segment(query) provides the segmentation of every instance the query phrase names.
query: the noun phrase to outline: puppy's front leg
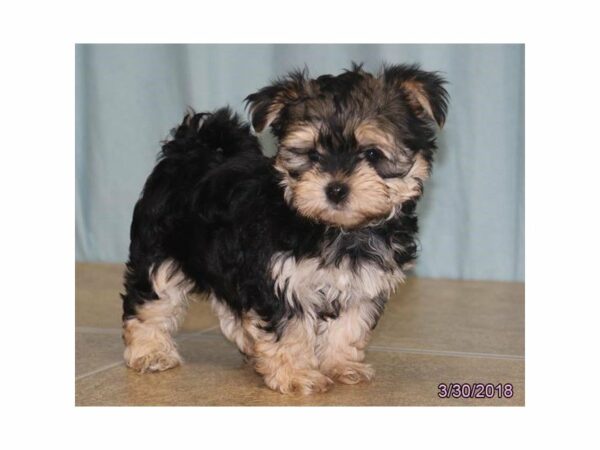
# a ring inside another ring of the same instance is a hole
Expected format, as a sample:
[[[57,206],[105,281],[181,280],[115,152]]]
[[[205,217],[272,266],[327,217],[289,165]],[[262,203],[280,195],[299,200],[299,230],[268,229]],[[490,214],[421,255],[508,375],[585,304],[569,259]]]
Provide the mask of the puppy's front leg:
[[[296,318],[287,319],[284,324],[279,339],[275,333],[267,332],[261,328],[260,321],[245,318],[245,328],[252,336],[254,341],[252,359],[256,371],[262,375],[267,386],[284,394],[291,393],[311,394],[328,390],[333,381],[318,370],[318,361],[315,354],[315,336],[314,324],[309,318]]]
[[[364,350],[368,343],[372,329],[375,325],[381,312],[376,304],[364,304],[354,306],[340,313],[339,317],[333,320],[329,319],[321,325],[322,329],[318,339],[317,354],[322,372],[342,383],[351,384],[372,380],[375,373],[371,366],[362,362],[365,356]]]

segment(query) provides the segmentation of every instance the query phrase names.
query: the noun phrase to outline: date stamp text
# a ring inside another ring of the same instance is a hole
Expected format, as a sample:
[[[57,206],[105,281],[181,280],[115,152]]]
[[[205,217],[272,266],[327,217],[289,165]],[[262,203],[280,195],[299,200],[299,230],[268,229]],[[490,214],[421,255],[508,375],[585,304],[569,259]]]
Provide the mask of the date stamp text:
[[[490,383],[440,383],[438,386],[438,397],[443,398],[459,398],[480,399],[503,398],[512,398],[514,394],[513,389],[513,385],[510,383],[500,383],[496,384]]]

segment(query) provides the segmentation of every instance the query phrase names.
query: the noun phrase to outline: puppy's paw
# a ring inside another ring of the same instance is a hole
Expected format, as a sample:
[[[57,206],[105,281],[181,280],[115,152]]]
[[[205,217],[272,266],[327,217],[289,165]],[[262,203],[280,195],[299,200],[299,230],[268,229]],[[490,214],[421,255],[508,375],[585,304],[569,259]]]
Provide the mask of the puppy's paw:
[[[316,370],[297,370],[290,373],[285,373],[288,371],[281,371],[273,375],[265,377],[265,382],[270,388],[283,394],[295,394],[310,395],[316,393],[320,393],[328,391],[334,382],[328,377]]]
[[[374,378],[375,372],[373,368],[368,364],[353,362],[342,366],[338,366],[327,371],[326,373],[334,378],[341,383],[348,384],[357,384],[363,382],[369,382]]]
[[[141,373],[165,371],[166,370],[177,366],[181,364],[182,360],[177,351],[173,349],[166,351],[159,350],[150,352],[142,355],[133,353],[129,347],[125,351],[125,361],[127,366]]]
[[[167,333],[154,326],[145,324],[134,318],[124,322],[123,327],[123,340],[125,344],[124,358],[127,366],[141,373],[163,371],[181,364],[182,360],[177,350],[176,345],[172,337]]]

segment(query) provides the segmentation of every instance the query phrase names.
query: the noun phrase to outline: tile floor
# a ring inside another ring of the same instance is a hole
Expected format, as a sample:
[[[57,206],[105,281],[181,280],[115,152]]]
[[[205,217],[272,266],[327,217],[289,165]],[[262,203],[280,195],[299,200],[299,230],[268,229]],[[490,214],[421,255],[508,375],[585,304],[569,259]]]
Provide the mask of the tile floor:
[[[383,405],[524,405],[524,285],[519,283],[458,281],[410,278],[391,299],[377,328],[367,354],[367,360],[377,371],[375,380],[369,384],[354,386],[337,385],[327,393],[308,397],[280,395],[266,388],[259,377],[243,361],[237,350],[221,336],[217,323],[207,303],[201,301],[193,304],[177,340],[186,365],[161,373],[140,375],[126,368],[122,361],[122,343],[120,335],[120,298],[123,265],[76,263],[76,405],[345,405],[350,406]],[[438,383],[512,383],[514,391],[513,398],[467,399],[442,399],[438,397]]]

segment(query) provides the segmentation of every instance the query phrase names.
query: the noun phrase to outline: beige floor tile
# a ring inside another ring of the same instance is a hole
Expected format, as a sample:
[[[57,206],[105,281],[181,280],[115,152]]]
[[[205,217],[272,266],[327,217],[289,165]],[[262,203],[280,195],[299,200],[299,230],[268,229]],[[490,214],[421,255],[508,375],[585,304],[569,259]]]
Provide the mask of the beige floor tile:
[[[76,326],[121,328],[121,301],[119,294],[122,290],[122,279],[124,266],[115,264],[77,263],[75,268],[76,292]]]
[[[193,332],[207,329],[208,328],[218,326],[218,320],[212,310],[208,301],[203,297],[202,297],[191,303],[184,322],[181,328],[181,332]]]
[[[517,355],[524,355],[524,284],[517,283],[440,280],[409,278],[406,284],[401,286],[389,302],[373,337],[373,344],[393,347]],[[113,264],[77,263],[76,268],[76,326],[116,328],[121,327],[121,302],[119,296],[122,286],[123,265]],[[217,325],[217,321],[207,302],[202,299],[191,304],[181,331],[198,331]]]
[[[178,340],[186,365],[160,374],[139,375],[125,368],[122,362],[123,347],[120,336],[120,299],[123,265],[78,263],[76,269],[76,404],[81,405],[522,405],[524,401],[524,358],[518,356],[524,354],[524,286],[520,283],[470,282],[411,278],[390,301],[374,336],[367,359],[377,370],[376,380],[369,385],[349,386],[337,385],[330,393],[309,397],[282,396],[267,389],[260,378],[244,363],[240,354],[220,335],[214,315],[206,302],[193,303]],[[437,397],[439,383],[453,382],[513,383],[515,395],[512,399],[441,399]]]
[[[123,345],[120,334],[117,330],[99,330],[93,333],[85,332],[76,332],[76,377],[80,377],[108,366],[116,363],[122,361]]]
[[[524,283],[440,280],[409,278],[405,285],[400,286],[396,294],[390,299],[382,318],[374,333],[372,344],[393,347],[514,355],[524,355]]]
[[[124,265],[118,264],[76,263],[76,325],[85,327],[120,328],[122,311],[121,300],[119,295],[122,291]],[[198,331],[216,325],[217,321],[208,303],[202,297],[190,304],[190,310],[182,327],[182,331]]]
[[[76,333],[76,378],[87,377],[90,373],[94,373],[108,366],[113,366],[123,362],[123,357],[124,345],[121,336],[121,330],[117,329],[82,327],[78,327]],[[197,337],[198,334],[209,333],[218,331],[211,328],[201,332],[193,331],[182,331],[176,336],[177,342],[183,342],[191,338]],[[215,339],[220,336],[211,336],[206,339]]]
[[[336,385],[329,393],[307,397],[284,396],[271,391],[263,385],[261,378],[244,363],[241,355],[227,342],[217,335],[203,335],[182,340],[180,346],[186,365],[163,373],[139,375],[121,365],[76,381],[76,405],[83,405],[524,405],[524,361],[520,360],[442,356],[427,354],[404,353],[395,351],[370,351],[367,358],[377,371],[376,379],[370,384],[354,386]],[[452,382],[512,383],[514,387],[514,397],[510,399],[438,399],[438,384]]]

